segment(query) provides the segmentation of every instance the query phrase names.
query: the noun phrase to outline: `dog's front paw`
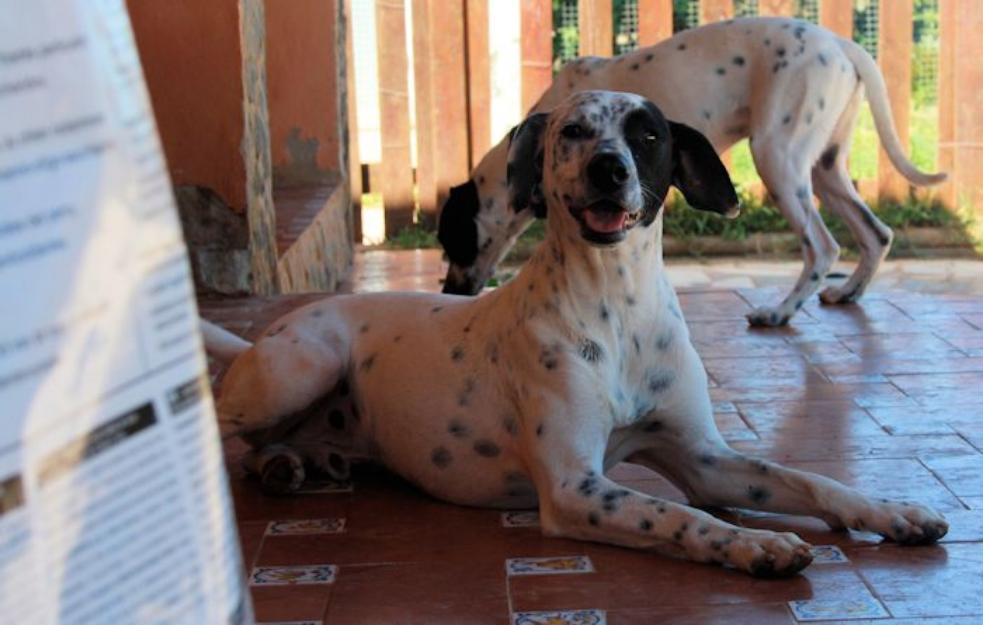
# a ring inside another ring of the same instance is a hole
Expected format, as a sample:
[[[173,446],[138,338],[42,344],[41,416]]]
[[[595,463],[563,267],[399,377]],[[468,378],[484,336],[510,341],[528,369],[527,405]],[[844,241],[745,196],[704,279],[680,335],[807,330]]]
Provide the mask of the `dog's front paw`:
[[[759,307],[747,314],[746,317],[750,325],[757,327],[777,327],[787,325],[791,316],[790,314],[784,312],[780,309],[767,307]]]
[[[948,532],[948,524],[943,515],[925,506],[891,502],[883,500],[869,512],[859,517],[849,524],[852,529],[873,531],[888,539],[903,545],[922,545],[935,543]]]
[[[712,537],[706,542],[711,552],[711,561],[732,565],[757,577],[774,578],[786,577],[796,574],[812,562],[811,546],[793,533],[746,529],[728,529],[725,535]]]

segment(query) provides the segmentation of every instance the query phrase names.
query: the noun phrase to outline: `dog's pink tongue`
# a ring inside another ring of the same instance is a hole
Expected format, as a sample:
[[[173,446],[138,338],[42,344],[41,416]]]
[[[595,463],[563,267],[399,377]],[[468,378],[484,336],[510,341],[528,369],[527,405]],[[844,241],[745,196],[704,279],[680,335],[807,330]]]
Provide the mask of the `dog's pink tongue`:
[[[626,211],[621,211],[616,213],[606,212],[597,212],[587,209],[584,213],[584,219],[589,228],[597,232],[606,233],[618,232],[624,228],[628,215]]]

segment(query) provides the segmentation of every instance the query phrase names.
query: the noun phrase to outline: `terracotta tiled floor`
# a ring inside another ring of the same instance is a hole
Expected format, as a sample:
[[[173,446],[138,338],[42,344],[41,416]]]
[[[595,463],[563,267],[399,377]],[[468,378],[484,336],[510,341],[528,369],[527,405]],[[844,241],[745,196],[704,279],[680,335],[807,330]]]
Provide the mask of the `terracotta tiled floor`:
[[[793,530],[814,544],[839,547],[826,553],[839,562],[815,563],[794,580],[764,581],[731,571],[598,544],[543,538],[535,527],[504,527],[500,511],[463,508],[434,501],[379,469],[358,471],[351,492],[269,498],[239,468],[240,443],[228,444],[227,453],[246,566],[262,575],[260,567],[290,565],[334,565],[316,572],[312,583],[252,587],[259,621],[310,620],[333,624],[495,624],[519,623],[638,624],[793,624],[811,616],[826,623],[983,624],[983,340],[983,296],[923,295],[912,291],[874,291],[858,306],[825,309],[810,302],[788,329],[748,330],[742,316],[756,302],[775,298],[775,291],[766,288],[682,290],[682,305],[709,373],[720,428],[735,448],[828,475],[872,493],[928,503],[947,513],[951,533],[936,547],[901,548],[864,533],[831,533],[815,519],[730,512],[727,517],[750,527]],[[360,269],[355,289],[402,288],[436,289],[441,269],[438,255],[409,253],[379,257]],[[202,304],[205,314],[247,335],[257,334],[272,317],[308,298]],[[554,569],[589,563],[593,571],[554,575],[506,575],[506,559],[552,556]],[[619,465],[612,477],[641,490],[680,499],[680,493],[656,475],[639,467]],[[271,520],[345,519],[341,533],[269,534]]]

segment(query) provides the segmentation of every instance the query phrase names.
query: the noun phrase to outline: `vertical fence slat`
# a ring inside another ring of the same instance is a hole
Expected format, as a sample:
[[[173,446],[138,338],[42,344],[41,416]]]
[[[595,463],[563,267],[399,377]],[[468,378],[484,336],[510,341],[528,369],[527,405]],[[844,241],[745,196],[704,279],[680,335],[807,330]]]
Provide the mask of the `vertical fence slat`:
[[[430,16],[430,26],[433,63],[431,67],[432,89],[432,118],[434,122],[434,170],[439,207],[447,197],[449,188],[465,181],[469,174],[468,117],[465,48],[466,44],[464,7],[463,0],[440,0],[433,4]]]
[[[598,56],[611,56],[613,52],[613,17],[612,0],[578,0],[579,54],[583,56],[593,55]]]
[[[552,79],[552,0],[521,0],[520,6],[521,86],[521,100],[523,112],[529,111],[546,89],[550,86]]]
[[[851,38],[853,33],[853,0],[820,0],[820,24],[824,27],[836,33],[842,37]]]
[[[734,15],[734,5],[733,0],[700,0],[700,23],[705,24],[732,18]]]
[[[471,166],[475,166],[490,147],[490,109],[491,87],[489,49],[488,0],[466,0],[465,5],[466,17],[468,100],[470,160]]]
[[[345,39],[346,45],[345,54],[347,119],[348,123],[348,180],[351,197],[352,223],[352,235],[356,244],[362,241],[361,213],[362,177],[357,114],[356,80],[355,75],[356,68],[353,49],[353,21],[351,7],[351,0],[345,0],[344,9],[346,34]]]
[[[949,179],[939,190],[939,198],[950,207],[956,207],[955,162],[955,85],[956,41],[957,27],[956,22],[957,0],[939,0],[939,17],[940,39],[938,87],[938,168],[949,173]]]
[[[404,5],[403,0],[376,0],[378,67],[380,122],[382,145],[382,160],[379,170],[379,188],[382,192],[385,209],[385,224],[387,236],[394,234],[412,222],[413,213],[412,172],[409,164],[411,159],[407,77],[408,73]]]
[[[758,0],[758,14],[761,16],[778,16],[791,17],[795,15],[795,4],[794,0]]]
[[[983,27],[983,12],[979,11],[978,0],[940,0],[941,52],[940,64],[939,149],[939,163],[941,168],[949,173],[951,182],[946,183],[941,192],[942,199],[953,207],[970,207],[978,223],[983,216],[983,151],[983,117],[978,112],[983,109],[983,65],[979,61],[983,53],[983,39],[979,35]],[[979,236],[983,228],[976,224],[974,231]]]
[[[911,97],[911,63],[913,43],[913,0],[892,0],[879,3],[879,15],[878,60],[886,83],[895,125],[902,144],[907,151],[909,144],[909,128]],[[909,190],[909,184],[892,166],[883,148],[879,148],[878,159],[878,196],[888,198],[900,198],[906,196]]]
[[[412,0],[413,47],[414,65],[416,141],[417,159],[416,177],[417,199],[420,209],[419,220],[426,228],[435,226],[438,207],[437,190],[434,171],[435,147],[433,108],[432,48],[431,15],[433,0]]]
[[[638,42],[640,47],[653,45],[672,36],[673,32],[673,0],[638,0]]]

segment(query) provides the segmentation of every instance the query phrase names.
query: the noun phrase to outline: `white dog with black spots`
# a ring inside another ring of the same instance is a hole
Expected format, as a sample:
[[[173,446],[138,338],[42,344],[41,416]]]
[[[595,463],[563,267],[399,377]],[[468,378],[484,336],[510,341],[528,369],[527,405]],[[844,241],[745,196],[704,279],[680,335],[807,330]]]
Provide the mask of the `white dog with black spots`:
[[[821,517],[832,527],[866,529],[905,544],[930,543],[947,533],[945,518],[924,506],[873,499],[827,478],[742,455],[727,446],[715,425],[705,371],[694,348],[661,259],[662,205],[671,184],[678,188],[693,207],[734,216],[738,197],[710,142],[692,128],[666,120],[654,104],[635,94],[589,91],[570,96],[551,112],[534,114],[515,131],[509,154],[509,187],[513,202],[546,204],[546,239],[516,277],[503,287],[477,298],[425,293],[339,295],[304,306],[279,319],[254,346],[205,323],[206,344],[216,353],[236,356],[222,384],[218,412],[223,433],[244,435],[255,447],[249,462],[268,488],[288,492],[299,487],[311,467],[345,478],[352,460],[370,460],[381,463],[437,498],[461,504],[515,509],[538,506],[544,533],[666,552],[696,561],[727,565],[761,576],[791,575],[811,563],[810,546],[794,534],[741,528],[690,506],[650,496],[614,483],[604,472],[620,462],[637,463],[658,471],[679,487],[694,506],[728,506]]]
[[[804,266],[791,292],[778,304],[758,308],[747,316],[753,325],[784,325],[820,286],[839,254],[839,248],[812,202],[815,193],[829,212],[845,222],[860,250],[859,265],[843,285],[826,287],[819,296],[827,304],[854,302],[864,292],[890,248],[893,234],[863,202],[849,176],[847,161],[852,134],[865,91],[880,140],[893,166],[913,185],[933,185],[945,180],[945,174],[923,174],[908,160],[895,130],[884,81],[873,59],[861,47],[822,28],[802,21],[782,18],[740,18],[685,31],[657,45],[612,58],[581,58],[566,65],[532,111],[548,111],[572,93],[596,88],[638,93],[656,104],[668,117],[701,131],[719,153],[748,137],[755,166],[768,192],[801,241]],[[466,183],[452,189],[440,215],[439,238],[450,262],[443,291],[458,294],[475,294],[480,290],[520,234],[544,211],[545,205],[509,205],[506,184],[508,136],[484,156]]]

